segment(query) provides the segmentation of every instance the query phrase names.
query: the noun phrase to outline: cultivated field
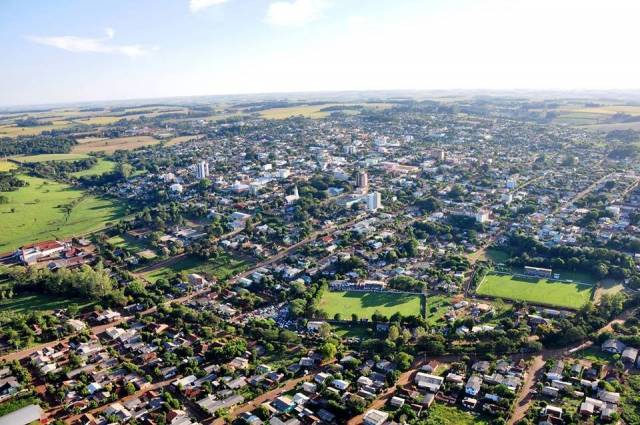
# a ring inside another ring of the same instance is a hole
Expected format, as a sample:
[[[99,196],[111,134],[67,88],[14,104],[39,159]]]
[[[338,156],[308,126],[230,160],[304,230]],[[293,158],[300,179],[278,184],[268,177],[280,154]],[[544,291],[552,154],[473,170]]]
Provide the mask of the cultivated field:
[[[88,155],[82,154],[43,154],[39,155],[33,155],[29,156],[13,157],[12,159],[18,162],[25,163],[31,163],[53,161],[72,161],[84,159],[88,158]]]
[[[477,289],[477,294],[485,296],[530,302],[530,303],[544,305],[577,309],[591,300],[595,286],[589,284],[573,282],[571,283],[540,278],[506,274],[489,273],[480,284]]]
[[[146,146],[154,145],[159,143],[158,140],[150,136],[135,136],[131,137],[126,137],[97,140],[79,144],[72,148],[72,153],[79,153],[102,152],[111,153],[117,150],[130,150]]]
[[[356,292],[328,291],[328,290],[323,293],[319,308],[326,313],[328,318],[333,319],[336,313],[340,313],[343,320],[350,320],[351,314],[355,313],[360,318],[371,318],[374,313],[378,312],[388,317],[398,312],[405,316],[420,315],[422,310],[421,303],[421,295],[399,294],[383,292]]]
[[[19,127],[13,124],[0,126],[0,137],[6,137],[29,136],[38,135],[45,131],[56,130],[69,127],[73,125],[73,123],[66,121],[54,121],[49,125],[33,126],[23,127]]]
[[[323,118],[335,111],[323,111],[321,110],[330,107],[343,106],[347,107],[357,105],[355,104],[337,104],[307,105],[297,106],[267,109],[260,112],[261,116],[268,119],[283,119],[300,115],[310,118],[318,119],[319,118]],[[385,109],[390,108],[393,104],[381,103],[366,103],[361,105],[368,109]],[[358,111],[345,109],[344,112],[349,113]]]
[[[98,198],[64,184],[39,178],[27,176],[20,176],[30,184],[16,191],[3,193],[9,198],[9,203],[0,205],[0,252],[7,252],[27,243],[56,238],[62,238],[85,233],[102,228],[108,223],[118,220],[122,214],[122,208],[110,200]]]

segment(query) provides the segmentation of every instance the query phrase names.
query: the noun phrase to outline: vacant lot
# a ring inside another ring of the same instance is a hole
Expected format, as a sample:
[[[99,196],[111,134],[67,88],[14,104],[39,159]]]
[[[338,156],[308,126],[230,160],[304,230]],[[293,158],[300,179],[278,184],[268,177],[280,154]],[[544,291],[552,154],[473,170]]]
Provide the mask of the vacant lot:
[[[451,306],[451,303],[448,297],[436,295],[437,296],[428,296],[426,299],[426,313],[427,321],[429,325],[434,326],[446,324],[445,315]]]
[[[11,158],[17,162],[26,163],[44,162],[51,161],[72,161],[84,159],[88,158],[88,155],[82,154],[43,154],[39,155],[35,155],[17,157]]]
[[[421,305],[421,295],[399,294],[379,292],[370,293],[366,292],[357,292],[325,291],[320,302],[320,309],[326,313],[328,318],[332,318],[339,312],[344,320],[350,320],[351,314],[355,313],[360,318],[371,318],[374,313],[378,312],[388,317],[398,312],[405,316],[420,315],[422,310]]]
[[[121,208],[111,200],[98,198],[64,184],[39,178],[27,176],[19,176],[30,184],[16,191],[3,193],[9,198],[9,203],[0,205],[0,252],[6,252],[14,249],[24,244],[54,238],[62,238],[85,233],[100,229],[108,223],[119,219],[122,213]]]
[[[430,425],[487,425],[489,422],[455,407],[448,406],[440,403],[434,403],[432,407],[429,410],[429,414],[425,424]]]
[[[97,140],[79,144],[73,147],[72,152],[77,153],[102,152],[111,153],[117,150],[130,150],[146,146],[154,145],[159,143],[158,140],[150,136],[135,136],[131,137],[126,137]]]
[[[20,313],[24,313],[35,310],[42,311],[47,311],[64,308],[71,304],[76,303],[82,310],[94,302],[89,302],[85,299],[77,299],[77,300],[45,294],[25,294],[23,295],[18,295],[11,299],[0,300],[0,312],[9,311]]]
[[[245,270],[251,266],[251,262],[235,258],[228,254],[226,254],[214,259],[204,260],[194,257],[186,256],[175,262],[163,267],[155,269],[144,274],[145,278],[151,282],[154,282],[162,278],[167,279],[177,274],[184,273],[184,274],[199,273],[209,277],[214,277],[219,280],[225,280],[232,276]]]
[[[513,300],[525,301],[529,303],[577,309],[592,299],[594,289],[593,285],[578,283],[568,283],[537,278],[495,273],[489,273],[480,284],[476,292],[480,295]]]

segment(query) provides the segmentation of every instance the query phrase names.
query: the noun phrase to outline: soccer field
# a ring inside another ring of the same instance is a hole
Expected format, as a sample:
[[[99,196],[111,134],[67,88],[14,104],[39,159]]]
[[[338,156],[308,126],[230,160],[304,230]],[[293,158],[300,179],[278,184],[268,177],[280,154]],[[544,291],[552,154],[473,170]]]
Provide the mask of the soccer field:
[[[489,273],[478,286],[476,293],[480,295],[507,299],[524,301],[536,304],[578,309],[592,299],[595,286],[587,284],[574,282],[570,283],[520,275]]]
[[[376,311],[388,317],[398,312],[405,316],[413,316],[421,314],[421,295],[389,293],[383,292],[325,291],[319,305],[320,309],[326,313],[328,318],[332,319],[339,312],[344,320],[350,320],[352,313],[357,314],[359,318],[366,318],[370,319]]]

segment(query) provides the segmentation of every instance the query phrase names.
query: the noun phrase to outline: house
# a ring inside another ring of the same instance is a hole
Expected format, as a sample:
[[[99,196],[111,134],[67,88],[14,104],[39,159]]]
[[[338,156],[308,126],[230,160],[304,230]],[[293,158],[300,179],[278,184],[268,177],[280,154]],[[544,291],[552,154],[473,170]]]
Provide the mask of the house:
[[[339,379],[336,379],[331,382],[331,386],[339,390],[344,391],[349,387],[350,383],[347,381]]]
[[[467,381],[466,385],[465,386],[465,393],[471,396],[475,396],[476,395],[480,392],[481,386],[483,381],[481,377],[477,375],[472,375]]]
[[[319,321],[309,321],[307,324],[307,330],[311,332],[319,332],[324,323],[326,323],[327,322]]]
[[[35,264],[38,260],[58,254],[65,250],[68,246],[63,243],[56,240],[48,240],[50,241],[45,241],[34,244],[24,246],[17,251],[17,255],[22,262],[27,265]]]
[[[374,409],[369,409],[365,414],[363,420],[363,425],[380,425],[384,424],[387,420],[389,416],[389,413]]]
[[[31,404],[1,417],[0,418],[0,425],[25,425],[30,424],[35,422],[40,423],[43,417],[44,413],[41,407],[37,405]]]
[[[626,348],[625,344],[620,341],[616,339],[609,339],[603,343],[601,347],[602,351],[612,354],[621,354],[624,350]]]
[[[562,360],[558,360],[549,370],[546,374],[547,378],[548,379],[553,381],[554,380],[561,380],[563,376],[564,366],[565,365],[563,361]]]
[[[638,349],[631,347],[626,347],[623,351],[621,355],[621,361],[629,365],[633,365],[635,363],[638,356]]]
[[[281,396],[273,400],[270,404],[275,410],[281,413],[288,413],[292,411],[296,406],[292,399],[286,396]]]
[[[405,401],[406,400],[402,398],[397,396],[393,396],[390,401],[390,405],[394,407],[395,408],[400,408],[404,405]]]
[[[437,392],[443,384],[444,378],[439,376],[429,374],[421,372],[417,372],[414,381],[420,389],[425,389],[431,392]]]

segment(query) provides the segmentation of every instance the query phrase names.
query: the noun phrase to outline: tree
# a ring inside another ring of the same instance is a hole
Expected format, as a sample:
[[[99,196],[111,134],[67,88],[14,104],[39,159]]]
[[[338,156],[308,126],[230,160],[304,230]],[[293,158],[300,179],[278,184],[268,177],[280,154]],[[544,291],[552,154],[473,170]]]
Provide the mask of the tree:
[[[322,355],[324,360],[330,360],[334,359],[337,353],[337,349],[334,343],[327,342],[320,346],[319,351],[321,355]]]

